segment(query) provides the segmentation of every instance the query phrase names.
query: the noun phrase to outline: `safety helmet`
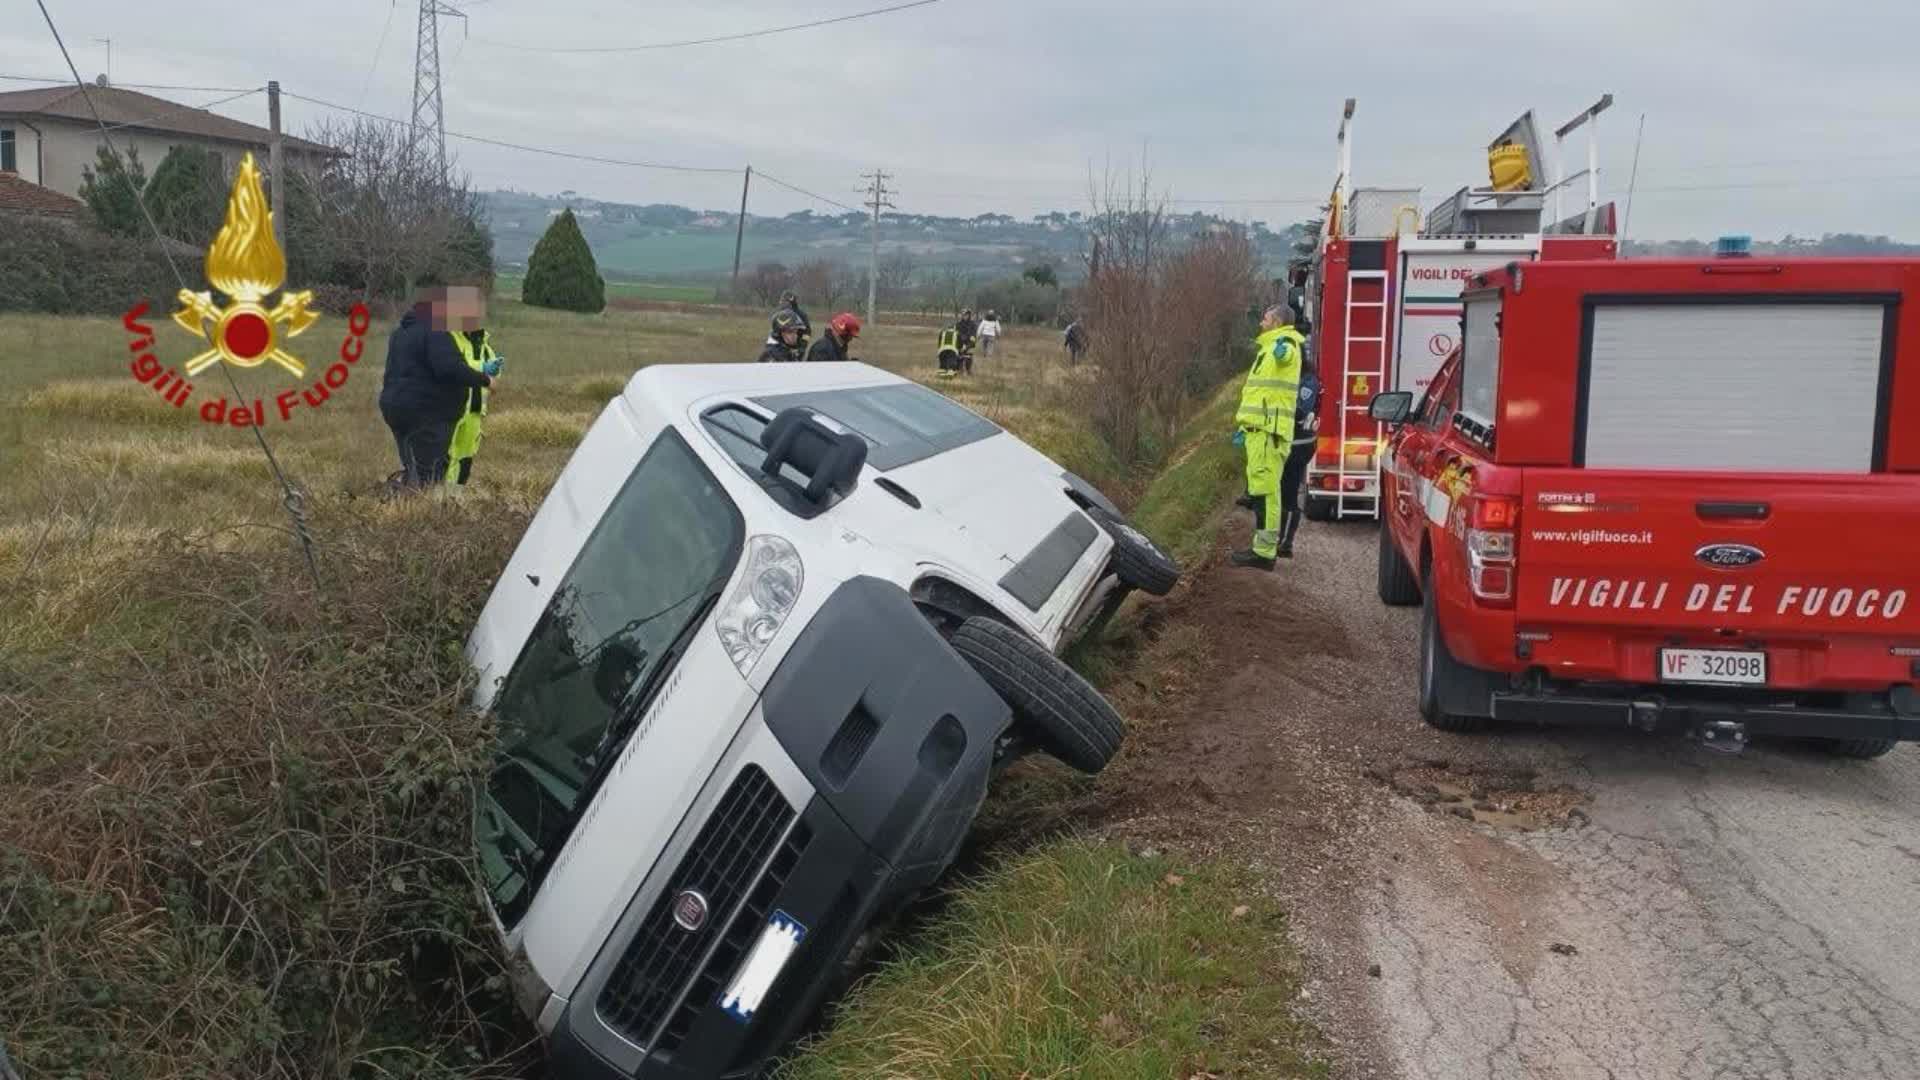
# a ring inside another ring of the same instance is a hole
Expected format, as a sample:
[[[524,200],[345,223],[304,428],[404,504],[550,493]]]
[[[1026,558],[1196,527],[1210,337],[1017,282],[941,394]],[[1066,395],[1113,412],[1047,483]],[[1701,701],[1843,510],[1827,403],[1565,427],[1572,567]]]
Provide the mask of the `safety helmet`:
[[[969,317],[973,316],[974,312],[970,307],[966,308],[963,308],[961,312],[962,317]]]
[[[784,305],[792,305],[797,303],[797,296],[795,292],[791,290],[785,290],[781,296],[781,300]]]
[[[783,334],[790,331],[797,333],[801,330],[801,322],[798,316],[790,311],[783,310],[776,314],[772,319],[773,328],[776,334]]]
[[[860,333],[862,325],[860,319],[848,311],[834,315],[829,323],[830,329],[837,334],[849,338],[856,337]]]

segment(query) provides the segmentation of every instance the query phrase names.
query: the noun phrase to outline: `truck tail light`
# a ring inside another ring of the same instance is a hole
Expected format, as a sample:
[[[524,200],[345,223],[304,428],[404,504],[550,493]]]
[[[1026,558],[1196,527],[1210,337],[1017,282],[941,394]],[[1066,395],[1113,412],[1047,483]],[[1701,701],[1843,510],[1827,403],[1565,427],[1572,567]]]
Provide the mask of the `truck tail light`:
[[[1469,497],[1467,543],[1470,588],[1475,598],[1492,606],[1507,607],[1513,604],[1516,545],[1515,539],[1519,513],[1519,500],[1510,496],[1478,494]]]

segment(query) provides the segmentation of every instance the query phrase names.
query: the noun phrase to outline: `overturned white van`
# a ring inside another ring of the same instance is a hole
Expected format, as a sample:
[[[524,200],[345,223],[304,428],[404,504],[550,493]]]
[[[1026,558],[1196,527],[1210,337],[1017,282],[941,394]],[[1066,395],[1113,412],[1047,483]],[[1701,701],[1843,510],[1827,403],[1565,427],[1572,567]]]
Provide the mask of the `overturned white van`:
[[[488,902],[510,955],[517,996],[548,1038],[559,1076],[688,1077],[755,1076],[839,987],[878,927],[950,864],[996,770],[1026,749],[1042,749],[1087,772],[1102,768],[1122,742],[1121,718],[1056,655],[1134,589],[1165,595],[1179,570],[1096,490],[997,426],[930,389],[862,364],[654,366],[639,372],[593,423],[499,579],[467,646],[481,680],[476,703],[498,715],[502,741],[475,818]]]

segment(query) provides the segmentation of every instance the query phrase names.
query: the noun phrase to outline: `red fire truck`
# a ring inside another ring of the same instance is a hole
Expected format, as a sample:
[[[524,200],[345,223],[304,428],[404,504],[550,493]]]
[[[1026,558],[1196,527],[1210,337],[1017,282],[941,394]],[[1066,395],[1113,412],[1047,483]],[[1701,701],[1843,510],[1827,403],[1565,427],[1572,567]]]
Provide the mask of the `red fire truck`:
[[[1752,735],[1811,737],[1848,756],[1873,757],[1920,735],[1920,562],[1913,553],[1920,530],[1920,260],[1744,258],[1522,263],[1476,275],[1463,295],[1462,338],[1423,393],[1393,391],[1374,398],[1370,414],[1389,426],[1378,588],[1385,603],[1424,605],[1418,702],[1430,724],[1461,732],[1494,720],[1691,732],[1715,749],[1741,750]]]
[[[1338,133],[1339,173],[1305,283],[1305,308],[1313,324],[1311,340],[1324,386],[1319,439],[1307,479],[1307,515],[1316,521],[1378,517],[1383,429],[1367,415],[1374,393],[1397,389],[1421,392],[1460,337],[1460,289],[1472,275],[1516,261],[1611,258],[1616,255],[1614,207],[1598,201],[1598,170],[1592,123],[1611,102],[1610,95],[1557,131],[1556,144],[1582,125],[1588,126],[1588,170],[1547,185],[1532,113],[1525,114],[1489,145],[1490,187],[1461,189],[1421,217],[1419,188],[1351,188],[1351,127],[1355,101],[1348,99]],[[1570,182],[1587,179],[1587,206],[1569,218],[1557,219],[1558,205]]]

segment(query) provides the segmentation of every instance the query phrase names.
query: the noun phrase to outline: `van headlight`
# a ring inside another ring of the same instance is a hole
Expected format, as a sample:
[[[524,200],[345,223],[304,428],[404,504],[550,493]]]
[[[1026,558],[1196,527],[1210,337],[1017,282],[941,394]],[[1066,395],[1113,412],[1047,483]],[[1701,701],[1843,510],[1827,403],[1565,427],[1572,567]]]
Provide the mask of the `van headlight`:
[[[759,535],[749,538],[746,547],[746,573],[728,597],[716,620],[716,629],[725,650],[743,676],[748,674],[779,632],[798,601],[804,578],[802,562],[794,546],[779,536]]]

